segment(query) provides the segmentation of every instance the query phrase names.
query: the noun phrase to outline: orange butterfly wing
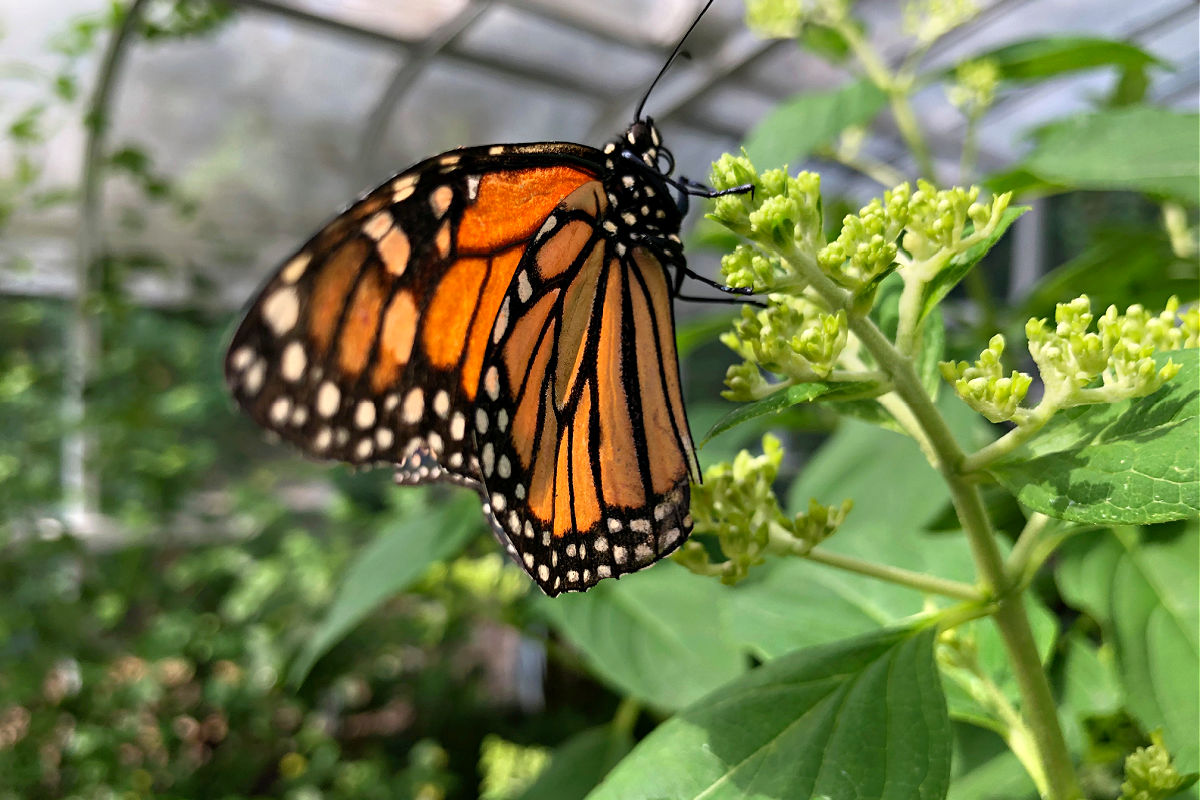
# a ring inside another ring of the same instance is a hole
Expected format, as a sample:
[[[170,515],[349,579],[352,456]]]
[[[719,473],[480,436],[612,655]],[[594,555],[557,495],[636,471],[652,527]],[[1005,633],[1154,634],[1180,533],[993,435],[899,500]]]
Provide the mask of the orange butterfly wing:
[[[471,416],[487,342],[500,304],[527,246],[556,204],[597,173],[596,150],[569,143],[468,148],[427,160],[385,182],[329,223],[274,273],[250,305],[228,351],[224,372],[235,398],[255,421],[314,456],[353,463],[401,465],[401,480],[412,482],[458,477],[469,482],[476,477]]]
[[[512,545],[521,564],[547,594],[586,589],[601,579],[642,569],[678,547],[690,533],[689,481],[699,473],[681,396],[667,263],[683,264],[678,240],[658,239],[658,246],[624,247],[604,220],[610,217],[610,201],[599,182],[584,184],[556,207],[530,246],[502,302],[484,362],[476,416],[480,471],[493,524]]]
[[[682,400],[675,347],[670,269],[682,276],[685,265],[678,233],[682,215],[658,166],[660,142],[651,122],[639,121],[601,151],[567,142],[460,149],[423,162],[376,188],[327,225],[275,272],[252,302],[229,348],[225,369],[233,395],[255,421],[314,456],[361,464],[394,464],[400,483],[448,480],[476,488],[497,539],[547,594],[586,589],[601,579],[642,569],[678,547],[690,533],[689,480],[700,478]]]

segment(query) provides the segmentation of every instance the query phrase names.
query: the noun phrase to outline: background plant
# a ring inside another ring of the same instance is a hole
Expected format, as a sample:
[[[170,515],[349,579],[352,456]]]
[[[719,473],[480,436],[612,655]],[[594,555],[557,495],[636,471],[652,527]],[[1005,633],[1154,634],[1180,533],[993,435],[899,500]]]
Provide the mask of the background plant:
[[[973,55],[954,68],[927,70],[921,61],[935,41],[976,12],[966,3],[911,3],[905,16],[912,47],[889,62],[876,53],[849,3],[749,2],[748,23],[766,35],[791,37],[862,77],[831,94],[804,94],[778,108],[746,140],[747,161],[729,157],[716,166],[713,182],[755,181],[756,197],[724,201],[689,246],[717,245],[728,280],[764,291],[768,307],[681,328],[692,425],[705,436],[706,483],[695,491],[698,535],[677,561],[555,602],[536,595],[483,532],[473,497],[388,488],[388,478],[309,466],[264,444],[226,405],[217,366],[226,314],[140,309],[125,294],[126,277],[156,267],[155,253],[104,252],[91,305],[103,332],[87,420],[104,458],[103,509],[122,533],[80,541],[55,518],[59,442],[69,424],[55,415],[64,377],[60,340],[72,312],[68,304],[0,297],[6,343],[0,355],[0,521],[5,537],[0,627],[0,792],[12,797],[536,797],[854,796],[958,798],[1195,796],[1196,746],[1196,117],[1142,104],[1156,59],[1128,43],[1090,39],[1036,39]],[[975,157],[995,98],[1073,70],[1113,69],[1120,77],[1092,111],[1039,130],[1027,159],[1000,174],[980,173]],[[22,214],[77,198],[69,188],[43,194],[32,177],[54,105],[81,114],[78,65],[125,17],[115,12],[72,24],[60,74],[47,77],[42,111],[22,110],[9,133],[28,156],[5,185],[7,206]],[[1032,196],[1051,206],[1058,266],[1013,303],[998,300],[1006,235]],[[933,161],[911,97],[937,83],[968,124],[958,169]],[[188,215],[191,203],[135,142],[118,142],[97,160],[98,170],[135,176],[143,198]],[[158,2],[140,34],[162,40],[206,33],[229,18],[221,6]],[[877,178],[876,201],[821,196],[818,174],[776,169],[812,156]],[[863,132],[877,118],[895,124],[913,153],[908,173],[870,159]],[[535,687],[495,670],[502,650],[528,660]],[[709,365],[730,362],[724,403]]]

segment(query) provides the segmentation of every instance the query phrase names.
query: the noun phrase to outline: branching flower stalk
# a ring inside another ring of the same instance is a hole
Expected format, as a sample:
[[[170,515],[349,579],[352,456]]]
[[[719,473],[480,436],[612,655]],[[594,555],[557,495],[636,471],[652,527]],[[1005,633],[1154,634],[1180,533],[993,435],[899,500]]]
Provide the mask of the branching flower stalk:
[[[936,168],[925,136],[919,124],[910,99],[916,80],[918,66],[934,43],[947,33],[968,21],[979,12],[974,0],[910,0],[904,7],[904,31],[912,37],[914,44],[902,63],[893,69],[866,38],[850,12],[852,4],[846,0],[812,0],[806,3],[795,0],[751,0],[747,4],[747,23],[752,30],[766,37],[796,38],[808,24],[831,29],[844,41],[868,80],[885,93],[899,132],[914,156],[919,175],[936,181]],[[846,161],[848,166],[855,167],[853,161]]]
[[[712,217],[753,243],[724,262],[726,278],[732,285],[751,286],[757,291],[774,292],[783,284],[819,308],[820,319],[837,319],[891,382],[897,402],[908,412],[904,427],[910,429],[946,482],[978,567],[982,594],[996,603],[993,617],[1002,634],[1023,699],[1024,719],[1035,754],[1033,774],[1048,797],[1078,798],[1079,788],[1055,712],[1055,705],[1037,653],[1021,595],[1013,591],[978,488],[960,468],[965,456],[917,375],[912,356],[887,338],[869,315],[880,281],[894,270],[913,268],[905,283],[919,288],[905,291],[912,299],[957,256],[971,247],[971,234],[965,233],[968,219],[981,231],[1002,215],[1006,197],[977,205],[977,191],[957,189],[941,192],[924,183],[914,192],[904,184],[845,220],[837,240],[823,244],[819,216],[819,182],[806,172],[793,178],[772,170],[759,177],[747,158],[725,157],[713,167],[712,184],[719,189],[753,182],[755,197],[728,195],[717,200]],[[775,362],[753,362],[760,355],[774,352],[768,341],[755,346],[745,342],[736,350],[755,366],[770,370]],[[919,310],[900,310],[911,318],[909,338],[918,342],[921,320]],[[822,370],[839,366],[835,347],[823,351]],[[741,381],[753,381],[751,370],[743,366],[735,376]],[[823,329],[826,340],[838,340],[833,331]],[[775,333],[777,327],[759,328],[754,331]]]

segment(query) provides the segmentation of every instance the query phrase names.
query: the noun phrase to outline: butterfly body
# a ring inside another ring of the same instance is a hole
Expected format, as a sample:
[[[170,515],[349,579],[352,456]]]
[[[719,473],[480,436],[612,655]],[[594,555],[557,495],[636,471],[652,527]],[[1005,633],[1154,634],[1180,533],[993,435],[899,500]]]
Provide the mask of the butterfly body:
[[[670,156],[649,119],[636,122],[601,150],[567,142],[463,148],[423,161],[370,191],[316,234],[269,279],[251,305],[228,350],[226,376],[234,396],[255,421],[318,458],[395,467],[400,483],[455,482],[477,489],[496,537],[547,594],[586,589],[600,579],[641,569],[679,546],[690,532],[689,482],[698,472],[682,400],[674,342],[673,297],[686,265],[678,234],[683,212],[671,191]]]

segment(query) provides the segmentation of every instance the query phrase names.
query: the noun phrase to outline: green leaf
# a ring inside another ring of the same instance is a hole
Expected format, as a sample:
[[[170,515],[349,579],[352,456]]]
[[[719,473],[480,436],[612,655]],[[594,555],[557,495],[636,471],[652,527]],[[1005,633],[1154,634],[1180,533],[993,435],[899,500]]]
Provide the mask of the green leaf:
[[[1160,366],[1170,358],[1183,366],[1177,375],[1153,395],[1113,404],[1089,405],[1059,412],[1030,442],[988,466],[988,470],[1026,506],[1054,517],[1078,522],[1108,524],[1142,524],[1192,518],[1200,513],[1200,466],[1197,462],[1197,427],[1200,417],[1200,350],[1187,350],[1155,354]]]
[[[1174,198],[1193,206],[1200,204],[1200,183],[1195,179],[1200,170],[1200,154],[1196,145],[1200,135],[1200,115],[1146,106],[1128,106],[1075,117],[1045,126],[1035,134],[1036,144],[1031,154],[1019,168],[1043,181],[1073,188],[1097,190],[1130,190]]]
[[[831,397],[835,395],[868,394],[880,391],[880,383],[872,381],[846,381],[833,383],[816,382],[799,384],[786,387],[761,400],[739,405],[719,419],[705,435],[700,443],[701,447],[714,437],[751,420],[771,414],[776,414],[799,404],[811,402],[822,397]]]
[[[775,660],[723,687],[657,728],[605,780],[588,800],[713,800],[753,798],[803,798],[903,800],[945,798],[950,772],[950,730],[933,655],[934,630],[888,631],[800,651]]]
[[[1000,736],[993,731],[962,723],[952,723],[954,741],[952,777],[949,796],[953,800],[1037,800],[1038,794],[1035,785],[1020,761]]]
[[[945,485],[910,438],[848,419],[812,458],[789,492],[787,506],[792,509],[806,508],[811,497],[828,506],[852,497],[856,505],[836,534],[820,545],[822,550],[968,582],[975,580],[973,563],[965,537],[930,535],[921,532],[950,499]],[[771,658],[793,650],[875,630],[924,610],[925,596],[909,588],[797,558],[771,559],[730,591],[731,619],[738,620],[734,634],[760,658]],[[986,427],[977,415],[957,403],[947,402],[940,404],[956,436],[971,441]]]
[[[422,575],[429,565],[456,555],[478,531],[480,522],[476,499],[472,498],[469,502],[454,502],[438,510],[415,515],[378,537],[360,553],[347,570],[337,594],[327,612],[291,666],[287,680],[294,685],[300,684],[318,659],[350,630],[391,596],[401,591]]]
[[[1063,565],[1057,575],[1064,597],[1078,600],[1096,617],[1114,643],[1119,674],[1128,707],[1146,731],[1161,727],[1180,773],[1195,772],[1200,764],[1196,733],[1200,728],[1200,689],[1195,678],[1200,672],[1200,584],[1195,567],[1200,560],[1200,527],[1191,525],[1174,535],[1157,535],[1139,540],[1129,528],[1071,540],[1062,553]]]
[[[1096,309],[1105,309],[1112,303],[1123,309],[1132,303],[1161,308],[1173,294],[1185,302],[1196,299],[1199,286],[1196,279],[1200,266],[1195,256],[1183,259],[1174,252],[1169,238],[1161,225],[1147,226],[1105,224],[1103,228],[1094,232],[1086,249],[1076,257],[1056,268],[1042,278],[1013,314],[1013,318],[1021,321],[1033,317],[1053,317],[1055,306],[1065,298],[1086,294]]]
[[[553,752],[550,762],[536,780],[517,800],[582,800],[634,746],[629,733],[618,733],[609,725],[586,730],[570,738]]]
[[[1071,72],[1109,66],[1117,67],[1124,73],[1129,70],[1142,70],[1151,65],[1168,66],[1148,52],[1126,42],[1098,38],[1076,37],[1048,37],[1016,42],[966,60],[971,61],[989,60],[997,66],[1002,80],[1017,81],[1037,81]]]
[[[872,83],[864,79],[837,89],[821,92],[807,92],[796,96],[778,106],[750,132],[745,144],[745,149],[751,160],[760,170],[798,163],[819,147],[830,142],[846,128],[869,123],[887,103],[886,94]]]
[[[993,194],[1010,192],[1016,197],[1024,199],[1054,195],[1069,191],[1071,187],[1051,182],[1031,172],[1023,167],[1016,167],[988,175],[981,183]]]
[[[1073,629],[1066,637],[1061,674],[1060,718],[1069,746],[1076,752],[1085,752],[1089,742],[1089,736],[1084,726],[1088,719],[1117,714],[1123,706],[1123,699],[1117,673],[1115,651],[1110,643],[1099,647],[1085,634]]]
[[[697,576],[668,561],[619,580],[603,581],[585,594],[566,594],[553,599],[543,598],[537,607],[563,637],[579,650],[592,672],[621,691],[662,709],[679,709],[744,671],[747,665],[742,649],[729,636],[720,611],[726,589],[714,580]]]
[[[1006,209],[992,234],[951,259],[947,267],[937,274],[931,282],[924,287],[921,309],[919,318],[924,319],[951,290],[961,281],[1004,235],[1008,229],[1021,215],[1030,210],[1030,206],[1015,206]]]
[[[803,26],[798,39],[799,44],[806,49],[833,63],[841,63],[847,60],[851,52],[849,42],[841,32],[835,28],[809,22]]]
[[[1036,800],[1038,796],[1036,787],[1018,758],[1010,751],[1006,750],[990,760],[955,778],[951,784],[950,793],[951,800]]]

